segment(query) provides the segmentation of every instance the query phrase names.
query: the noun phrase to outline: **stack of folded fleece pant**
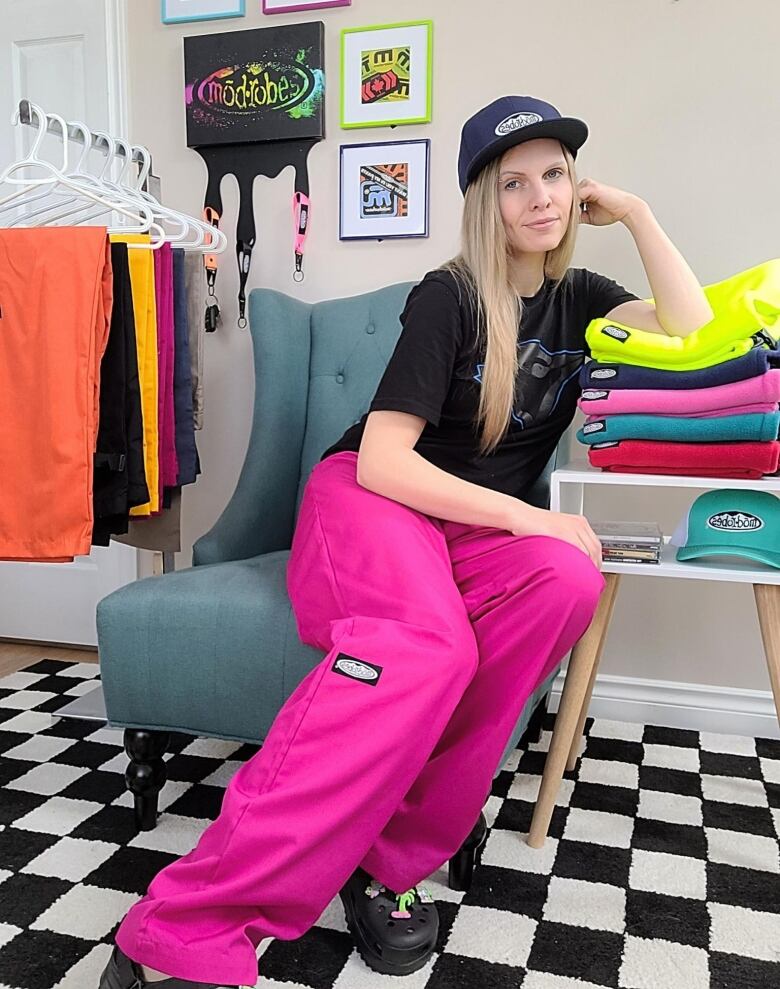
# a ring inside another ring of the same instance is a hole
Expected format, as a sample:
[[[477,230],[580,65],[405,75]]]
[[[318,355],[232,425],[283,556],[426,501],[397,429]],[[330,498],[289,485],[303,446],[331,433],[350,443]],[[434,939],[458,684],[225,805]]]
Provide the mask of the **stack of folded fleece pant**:
[[[604,470],[619,472],[693,475],[732,478],[757,478],[777,472],[780,459],[780,347],[780,258],[763,264],[703,289],[715,315],[712,321],[685,338],[660,335],[604,319],[592,320],[585,334],[594,359],[583,367],[579,380],[583,390],[578,405],[588,418],[576,437],[588,447],[589,463]]]

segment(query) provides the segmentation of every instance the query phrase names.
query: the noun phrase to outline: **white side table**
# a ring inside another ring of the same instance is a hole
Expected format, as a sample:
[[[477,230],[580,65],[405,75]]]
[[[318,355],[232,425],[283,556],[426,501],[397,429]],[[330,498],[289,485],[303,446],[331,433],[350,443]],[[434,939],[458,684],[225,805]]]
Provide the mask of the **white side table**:
[[[687,562],[676,562],[676,547],[670,545],[666,534],[660,564],[604,563],[602,570],[607,584],[591,624],[571,653],[552,738],[528,839],[532,847],[541,847],[546,837],[564,769],[573,769],[577,760],[583,728],[621,577],[625,574],[660,577],[743,582],[753,585],[761,633],[776,710],[780,721],[780,569],[746,561],[713,562],[713,558]],[[659,475],[604,472],[585,461],[573,461],[552,472],[550,482],[550,508],[555,511],[583,514],[585,485],[655,486],[669,488],[743,488],[780,493],[780,475],[751,480],[674,475]]]

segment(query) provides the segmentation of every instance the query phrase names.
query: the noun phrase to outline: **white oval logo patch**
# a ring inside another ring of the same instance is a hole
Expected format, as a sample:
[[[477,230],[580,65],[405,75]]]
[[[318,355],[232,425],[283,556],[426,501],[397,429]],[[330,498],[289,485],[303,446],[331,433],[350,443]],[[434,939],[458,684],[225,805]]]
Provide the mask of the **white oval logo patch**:
[[[544,120],[539,114],[534,112],[521,112],[509,116],[505,118],[496,126],[495,131],[496,135],[503,136],[521,128],[525,127]]]
[[[614,377],[618,372],[614,369],[597,369],[590,372],[591,378],[598,379],[603,379],[610,378]]]
[[[339,659],[334,666],[342,670],[347,674],[351,676],[366,680],[376,679],[378,675],[377,671],[366,665],[354,660]]]
[[[602,333],[620,341],[625,341],[630,335],[628,331],[619,327],[611,325],[602,328]]]
[[[587,390],[582,392],[582,400],[597,400],[607,398],[610,392],[603,390]]]
[[[762,519],[752,514],[738,511],[729,511],[718,513],[709,517],[707,521],[707,526],[714,529],[722,531],[728,531],[743,530],[754,531],[763,528],[764,524]]]

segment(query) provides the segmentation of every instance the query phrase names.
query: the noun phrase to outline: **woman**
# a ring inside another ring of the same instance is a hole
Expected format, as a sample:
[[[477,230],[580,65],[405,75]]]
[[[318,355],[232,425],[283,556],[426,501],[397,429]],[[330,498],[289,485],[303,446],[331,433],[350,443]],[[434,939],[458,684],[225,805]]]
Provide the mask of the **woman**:
[[[277,715],[261,750],[238,771],[227,788],[221,812],[192,852],[159,873],[122,923],[100,989],[255,985],[258,943],[265,938],[295,939],[309,929],[339,892],[358,951],[376,971],[405,975],[425,965],[435,947],[439,924],[435,905],[421,882],[470,840],[472,847],[484,839],[486,825],[481,812],[506,745],[527,699],[588,627],[604,585],[599,542],[584,517],[549,511],[525,501],[575,412],[578,370],[588,353],[584,332],[591,319],[605,315],[644,329],[684,336],[713,317],[700,285],[640,197],[590,180],[577,181],[573,160],[587,136],[587,125],[532,97],[502,97],[478,112],[463,127],[458,173],[465,198],[461,253],[413,288],[401,318],[404,328],[367,414],[321,457],[306,484],[288,566],[288,588],[301,639],[328,654],[301,682]],[[620,221],[633,233],[658,305],[657,310],[606,277],[569,266],[580,221],[599,227]]]

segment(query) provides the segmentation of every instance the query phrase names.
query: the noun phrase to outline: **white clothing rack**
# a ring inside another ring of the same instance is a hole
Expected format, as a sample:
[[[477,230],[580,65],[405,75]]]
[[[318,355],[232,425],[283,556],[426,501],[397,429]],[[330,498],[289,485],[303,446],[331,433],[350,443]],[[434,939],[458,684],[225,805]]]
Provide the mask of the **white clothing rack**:
[[[102,685],[56,711],[55,717],[72,717],[90,720],[103,721],[107,720]],[[147,162],[149,170],[141,188],[161,202],[160,187],[160,178],[153,173],[151,154],[146,150],[133,147],[131,153],[131,161],[139,166],[139,171]],[[122,144],[112,140],[112,148],[108,147],[104,138],[97,134],[92,134],[91,149],[111,157],[126,158],[126,152]],[[163,551],[154,551],[153,573],[165,573],[175,570],[175,557],[173,552]],[[38,123],[31,110],[30,101],[22,98],[19,103],[19,124],[38,127]],[[66,122],[67,139],[84,147],[85,141],[84,131],[70,122]],[[46,116],[46,132],[62,140],[66,140],[66,135],[59,121]],[[111,140],[114,135],[107,135]]]

